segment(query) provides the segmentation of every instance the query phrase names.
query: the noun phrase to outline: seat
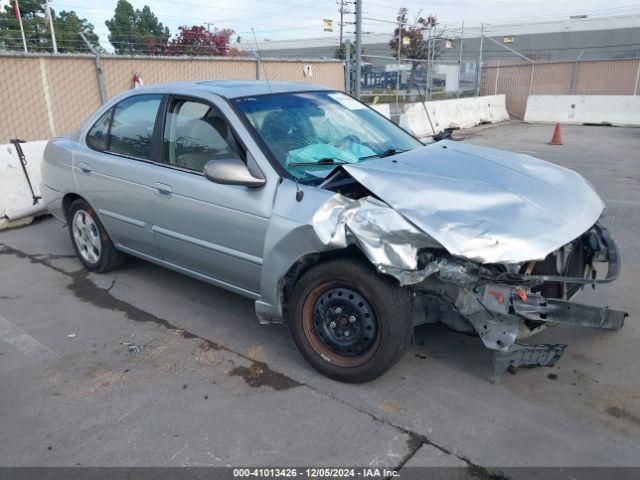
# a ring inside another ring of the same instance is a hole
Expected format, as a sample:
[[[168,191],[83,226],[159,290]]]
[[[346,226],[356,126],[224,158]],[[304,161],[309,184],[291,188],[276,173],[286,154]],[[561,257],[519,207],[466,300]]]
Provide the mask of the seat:
[[[188,120],[182,124],[176,133],[176,150],[175,161],[177,166],[197,171],[202,171],[205,164],[212,160],[238,156],[239,147],[229,128],[224,120],[213,116]]]

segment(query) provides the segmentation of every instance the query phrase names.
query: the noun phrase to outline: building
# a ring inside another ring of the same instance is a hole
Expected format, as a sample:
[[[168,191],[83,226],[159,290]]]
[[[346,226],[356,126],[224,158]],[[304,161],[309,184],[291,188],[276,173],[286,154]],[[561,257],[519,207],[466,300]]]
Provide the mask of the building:
[[[505,25],[485,25],[484,34],[488,37],[536,61],[551,61],[585,59],[640,58],[640,15],[617,16],[593,18],[583,17],[537,23],[525,23]],[[337,36],[329,37],[287,40],[259,41],[259,47],[263,57],[309,58],[332,58],[339,43]],[[461,37],[461,26],[447,26],[443,35],[449,40],[440,46],[442,53],[439,60],[443,62],[458,62],[460,55],[460,43],[462,43],[462,62],[477,62],[480,44],[481,26],[474,22],[467,25]],[[389,48],[390,33],[363,34],[363,50],[367,61],[380,66],[387,62],[382,59],[366,58],[367,55],[392,56],[393,52]],[[486,37],[483,46],[483,61],[490,62],[515,60],[519,57]],[[248,42],[239,44],[240,49],[254,50],[255,44]]]

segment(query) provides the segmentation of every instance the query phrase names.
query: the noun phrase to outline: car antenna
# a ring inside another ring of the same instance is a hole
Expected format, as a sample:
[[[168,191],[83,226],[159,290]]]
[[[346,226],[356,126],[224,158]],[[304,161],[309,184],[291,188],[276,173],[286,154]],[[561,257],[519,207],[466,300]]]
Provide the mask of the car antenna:
[[[272,92],[269,79],[266,70],[262,64],[262,57],[259,45],[258,44],[254,29],[253,26],[251,29],[253,36],[256,49],[258,57],[258,60],[259,64],[262,68],[263,73],[268,86],[269,92],[272,93]]]

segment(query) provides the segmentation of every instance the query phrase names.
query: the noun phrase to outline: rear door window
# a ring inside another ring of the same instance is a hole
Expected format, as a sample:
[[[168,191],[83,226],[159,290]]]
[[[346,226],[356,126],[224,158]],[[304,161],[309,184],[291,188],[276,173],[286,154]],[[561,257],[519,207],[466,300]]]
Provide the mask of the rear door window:
[[[126,99],[116,105],[112,120],[107,151],[113,153],[141,159],[150,160],[153,134],[156,118],[162,99],[162,95],[138,95]]]

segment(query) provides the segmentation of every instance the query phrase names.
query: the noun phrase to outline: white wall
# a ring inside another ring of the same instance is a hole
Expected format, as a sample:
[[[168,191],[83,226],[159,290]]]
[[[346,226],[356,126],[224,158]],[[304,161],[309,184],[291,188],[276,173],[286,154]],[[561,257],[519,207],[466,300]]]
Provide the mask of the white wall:
[[[618,126],[640,126],[640,96],[588,95],[529,95],[524,121],[527,122],[579,124],[590,123],[598,124],[602,123]]]
[[[16,151],[12,144],[2,144],[0,148],[0,230],[19,224],[29,223],[33,218],[27,218],[19,222],[9,222],[7,218],[13,216],[17,213],[32,207],[33,203],[30,191]],[[40,196],[41,166],[44,150],[47,140],[28,142],[21,145],[27,161],[27,170],[36,195]]]
[[[493,95],[489,96],[473,97],[457,99],[408,104],[400,118],[400,125],[409,130],[416,136],[420,138],[432,135],[446,128],[468,128],[484,123],[495,123],[511,119],[506,109],[506,95]],[[425,106],[431,118],[435,132],[431,128],[425,110]]]
[[[435,65],[435,74],[443,74],[445,77],[445,92],[457,92],[459,85],[459,76],[460,66],[457,64],[444,64],[440,63]]]

